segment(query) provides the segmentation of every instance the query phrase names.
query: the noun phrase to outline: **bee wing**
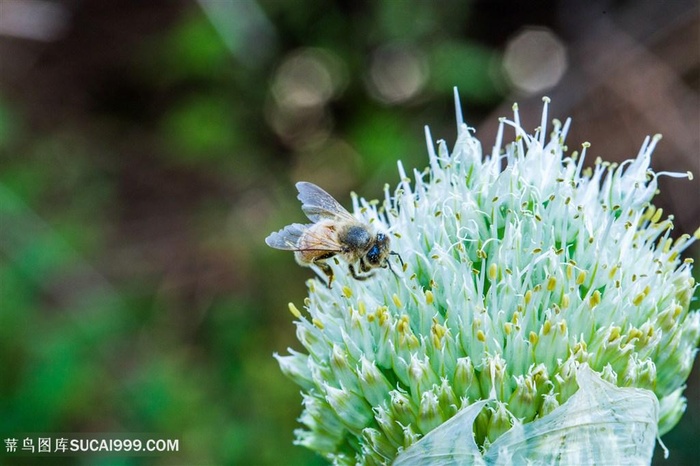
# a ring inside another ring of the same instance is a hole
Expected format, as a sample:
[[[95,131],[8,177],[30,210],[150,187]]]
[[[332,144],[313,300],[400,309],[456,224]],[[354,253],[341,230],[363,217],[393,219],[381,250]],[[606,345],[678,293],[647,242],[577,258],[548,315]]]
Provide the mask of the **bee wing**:
[[[332,238],[335,236],[325,232],[309,229],[316,224],[303,225],[294,223],[285,227],[280,231],[271,233],[265,240],[266,244],[271,247],[278,249],[296,251],[312,251],[341,252],[343,247],[337,241]],[[304,236],[303,244],[300,244],[299,239]],[[330,225],[322,228],[333,228]]]
[[[299,192],[298,198],[302,203],[302,210],[311,221],[318,222],[323,219],[338,219],[348,221],[357,222],[357,219],[354,217],[328,193],[319,187],[309,182],[298,182],[296,186]]]
[[[337,240],[335,225],[328,221],[323,224],[313,224],[313,228],[306,231],[302,239],[297,246],[297,251],[305,251],[328,252],[339,253],[343,251],[343,246]]]
[[[297,244],[299,239],[304,233],[310,225],[306,225],[295,223],[289,225],[278,231],[270,234],[265,240],[267,245],[273,248],[285,250],[297,250]]]

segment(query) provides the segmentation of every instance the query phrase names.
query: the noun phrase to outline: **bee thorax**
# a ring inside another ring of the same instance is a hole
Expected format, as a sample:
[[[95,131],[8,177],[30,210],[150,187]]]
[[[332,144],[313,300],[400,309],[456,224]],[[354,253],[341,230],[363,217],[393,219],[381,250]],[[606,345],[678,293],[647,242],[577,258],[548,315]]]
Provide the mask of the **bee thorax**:
[[[359,225],[353,225],[338,233],[338,241],[342,244],[350,251],[363,251],[367,249],[372,239],[370,233],[366,227]]]

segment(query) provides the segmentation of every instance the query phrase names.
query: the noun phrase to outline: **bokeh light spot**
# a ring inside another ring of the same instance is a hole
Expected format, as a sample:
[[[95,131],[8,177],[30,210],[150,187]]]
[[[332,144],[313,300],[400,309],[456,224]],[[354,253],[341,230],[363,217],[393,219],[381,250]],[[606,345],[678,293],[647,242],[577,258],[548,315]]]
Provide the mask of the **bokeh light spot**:
[[[378,100],[387,103],[399,103],[407,101],[414,97],[423,89],[428,77],[428,69],[424,56],[413,48],[398,44],[389,44],[379,48],[372,53],[369,75],[368,86],[371,95]]]
[[[510,40],[506,48],[503,64],[506,75],[516,89],[527,94],[534,94],[551,88],[557,84],[567,69],[566,49],[562,41],[551,31],[547,29],[527,27]]]
[[[296,51],[286,57],[279,67],[273,80],[272,91],[276,101],[279,105],[290,109],[316,107],[324,105],[343,88],[346,80],[343,63],[336,56],[325,50],[314,48],[304,48]]]

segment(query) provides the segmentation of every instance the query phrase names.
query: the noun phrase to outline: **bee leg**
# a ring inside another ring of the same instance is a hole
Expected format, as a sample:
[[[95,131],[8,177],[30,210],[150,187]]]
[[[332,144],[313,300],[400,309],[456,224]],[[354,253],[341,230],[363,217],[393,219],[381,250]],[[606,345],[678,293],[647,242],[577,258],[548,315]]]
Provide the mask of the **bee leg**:
[[[392,251],[388,254],[392,255],[396,255],[398,258],[401,264],[404,271],[406,270],[406,267],[401,257],[398,253]],[[389,266],[388,267],[398,278],[398,275],[391,265],[390,261],[387,260],[385,263],[385,266]]]
[[[349,269],[351,273],[352,276],[357,280],[363,281],[372,276],[372,274],[362,275],[358,275],[355,270],[354,266],[351,264],[349,264]]]
[[[394,275],[398,277],[398,275],[396,271],[394,270],[389,261],[386,261],[384,265],[384,267],[388,267]]]
[[[314,262],[328,278],[327,287],[330,289],[332,286],[334,275],[332,268],[326,263],[322,261],[318,261]]]
[[[364,256],[360,261],[360,270],[364,273],[370,272],[371,268],[367,263],[365,260]]]

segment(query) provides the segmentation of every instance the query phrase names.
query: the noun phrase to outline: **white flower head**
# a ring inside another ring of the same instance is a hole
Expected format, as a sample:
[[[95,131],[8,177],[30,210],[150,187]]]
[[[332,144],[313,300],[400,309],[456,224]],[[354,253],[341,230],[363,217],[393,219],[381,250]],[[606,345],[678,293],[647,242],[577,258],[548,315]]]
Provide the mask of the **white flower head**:
[[[277,357],[284,372],[302,388],[304,409],[296,441],[338,464],[387,464],[395,460],[413,465],[411,458],[448,455],[463,459],[514,458],[544,463],[561,437],[542,439],[525,452],[517,440],[539,435],[550,426],[572,429],[579,420],[575,416],[596,410],[621,422],[617,428],[601,428],[567,441],[589,441],[605,430],[606,447],[595,451],[630,456],[625,434],[645,445],[637,450],[649,462],[655,437],[673,428],[686,407],[682,392],[695,356],[700,335],[700,313],[689,309],[695,284],[691,275],[691,262],[680,255],[700,234],[671,239],[672,220],[651,204],[660,174],[650,170],[650,156],[660,137],[646,138],[636,158],[617,165],[597,160],[592,168],[583,168],[589,146],[568,155],[564,141],[571,121],[555,122],[547,133],[548,101],[545,97],[541,125],[531,136],[521,127],[516,105],[513,120],[502,119],[491,155],[483,156],[480,143],[463,122],[457,96],[458,139],[451,153],[443,140],[435,148],[427,128],[429,168],[408,174],[399,162],[400,184],[392,191],[387,185],[383,202],[368,202],[353,195],[354,216],[390,233],[393,249],[401,254],[405,267],[396,274],[381,270],[367,281],[356,281],[337,264],[331,264],[338,280],[331,289],[311,279],[305,304],[306,316],[290,304],[297,319],[297,336],[307,352]],[[455,450],[439,452],[437,435],[468,439]],[[598,398],[612,399],[620,395],[629,402],[592,406]],[[503,144],[507,128],[515,130],[514,142]],[[451,429],[460,420],[461,433]]]

